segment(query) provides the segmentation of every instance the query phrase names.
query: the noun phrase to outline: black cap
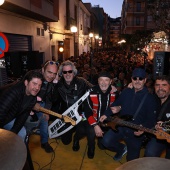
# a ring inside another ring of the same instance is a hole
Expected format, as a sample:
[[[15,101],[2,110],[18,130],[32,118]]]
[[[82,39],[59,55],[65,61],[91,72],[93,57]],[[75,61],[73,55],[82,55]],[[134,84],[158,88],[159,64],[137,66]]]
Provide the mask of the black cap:
[[[99,74],[98,78],[103,77],[107,77],[111,79],[112,78],[109,72],[103,72],[99,73]]]
[[[132,77],[137,77],[146,78],[146,73],[144,69],[140,68],[136,68],[133,70]]]

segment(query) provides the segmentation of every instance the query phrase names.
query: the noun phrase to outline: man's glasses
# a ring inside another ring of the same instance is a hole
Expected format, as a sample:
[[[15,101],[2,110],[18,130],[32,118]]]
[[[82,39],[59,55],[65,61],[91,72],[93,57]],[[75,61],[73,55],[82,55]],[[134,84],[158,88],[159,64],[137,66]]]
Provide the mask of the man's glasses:
[[[48,65],[49,63],[51,65],[56,64],[58,67],[59,63],[60,62],[51,61],[49,61],[45,63],[44,66],[44,67]]]
[[[68,70],[70,71],[63,71],[63,75],[64,74],[71,73],[69,74],[73,73],[73,70]]]
[[[132,77],[132,78],[134,81],[138,80],[141,81],[145,79],[141,77]]]

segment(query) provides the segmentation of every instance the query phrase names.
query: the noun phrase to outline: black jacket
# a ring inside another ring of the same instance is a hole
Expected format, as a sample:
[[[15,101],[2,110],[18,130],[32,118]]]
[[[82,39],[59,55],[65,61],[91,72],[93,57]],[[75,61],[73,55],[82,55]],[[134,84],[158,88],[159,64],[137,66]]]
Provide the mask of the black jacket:
[[[0,128],[4,128],[2,127],[11,121],[16,118],[15,122],[11,130],[12,131],[17,134],[24,125],[26,120],[30,113],[36,102],[36,96],[27,96],[25,92],[25,86],[23,82],[19,82],[7,89],[0,97]]]
[[[57,112],[61,113],[61,114],[71,106],[79,99],[84,95],[87,90],[92,87],[92,83],[91,85],[88,81],[81,77],[77,77],[77,76],[73,78],[73,79],[69,86],[65,81],[63,77],[61,77],[61,78],[57,84],[54,89],[53,98],[54,105],[53,110],[55,110]]]
[[[111,92],[112,88],[111,89],[111,84],[105,93],[102,92],[98,84],[92,88],[89,96],[86,100],[84,104],[84,107],[85,115],[90,125],[96,124],[99,120],[99,119],[104,113],[107,109],[115,100],[118,96],[118,92],[117,91],[113,92]]]

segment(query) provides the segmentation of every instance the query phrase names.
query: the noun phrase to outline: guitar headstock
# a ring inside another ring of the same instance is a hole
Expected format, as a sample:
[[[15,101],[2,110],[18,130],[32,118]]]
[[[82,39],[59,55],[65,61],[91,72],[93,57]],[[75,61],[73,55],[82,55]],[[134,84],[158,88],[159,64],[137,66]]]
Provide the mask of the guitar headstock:
[[[159,139],[163,139],[167,141],[169,144],[170,142],[170,135],[162,130],[157,130],[156,132],[155,130],[155,134],[158,140]]]
[[[74,127],[76,125],[76,121],[71,118],[71,117],[64,115],[63,116],[64,122],[67,123],[71,123]]]

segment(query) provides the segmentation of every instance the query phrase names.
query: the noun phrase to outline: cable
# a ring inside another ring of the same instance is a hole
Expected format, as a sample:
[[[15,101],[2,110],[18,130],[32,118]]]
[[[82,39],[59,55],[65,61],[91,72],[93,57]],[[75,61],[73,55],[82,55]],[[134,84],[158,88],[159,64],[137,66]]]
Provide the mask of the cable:
[[[79,170],[81,170],[83,163],[86,153],[88,145],[89,144],[87,144],[85,149],[81,163]]]
[[[55,151],[59,144],[57,141],[57,140],[54,142],[49,143],[51,144],[56,142],[57,144],[55,148],[53,153],[52,153],[50,162],[49,163],[45,165],[41,168],[38,170],[42,170],[46,167],[50,165],[50,168],[46,170],[51,170],[52,162],[54,161],[55,157]]]
[[[34,161],[31,161],[34,163],[38,165],[38,170],[42,170],[48,166],[50,165],[49,169],[45,169],[47,170],[51,170],[52,162],[54,161],[55,157],[55,153],[57,146],[58,148],[59,142],[56,140],[55,142],[51,142],[50,144],[55,143],[57,144],[55,148],[54,147],[54,152],[52,153],[50,162],[45,165],[44,166],[40,168],[40,164]]]

